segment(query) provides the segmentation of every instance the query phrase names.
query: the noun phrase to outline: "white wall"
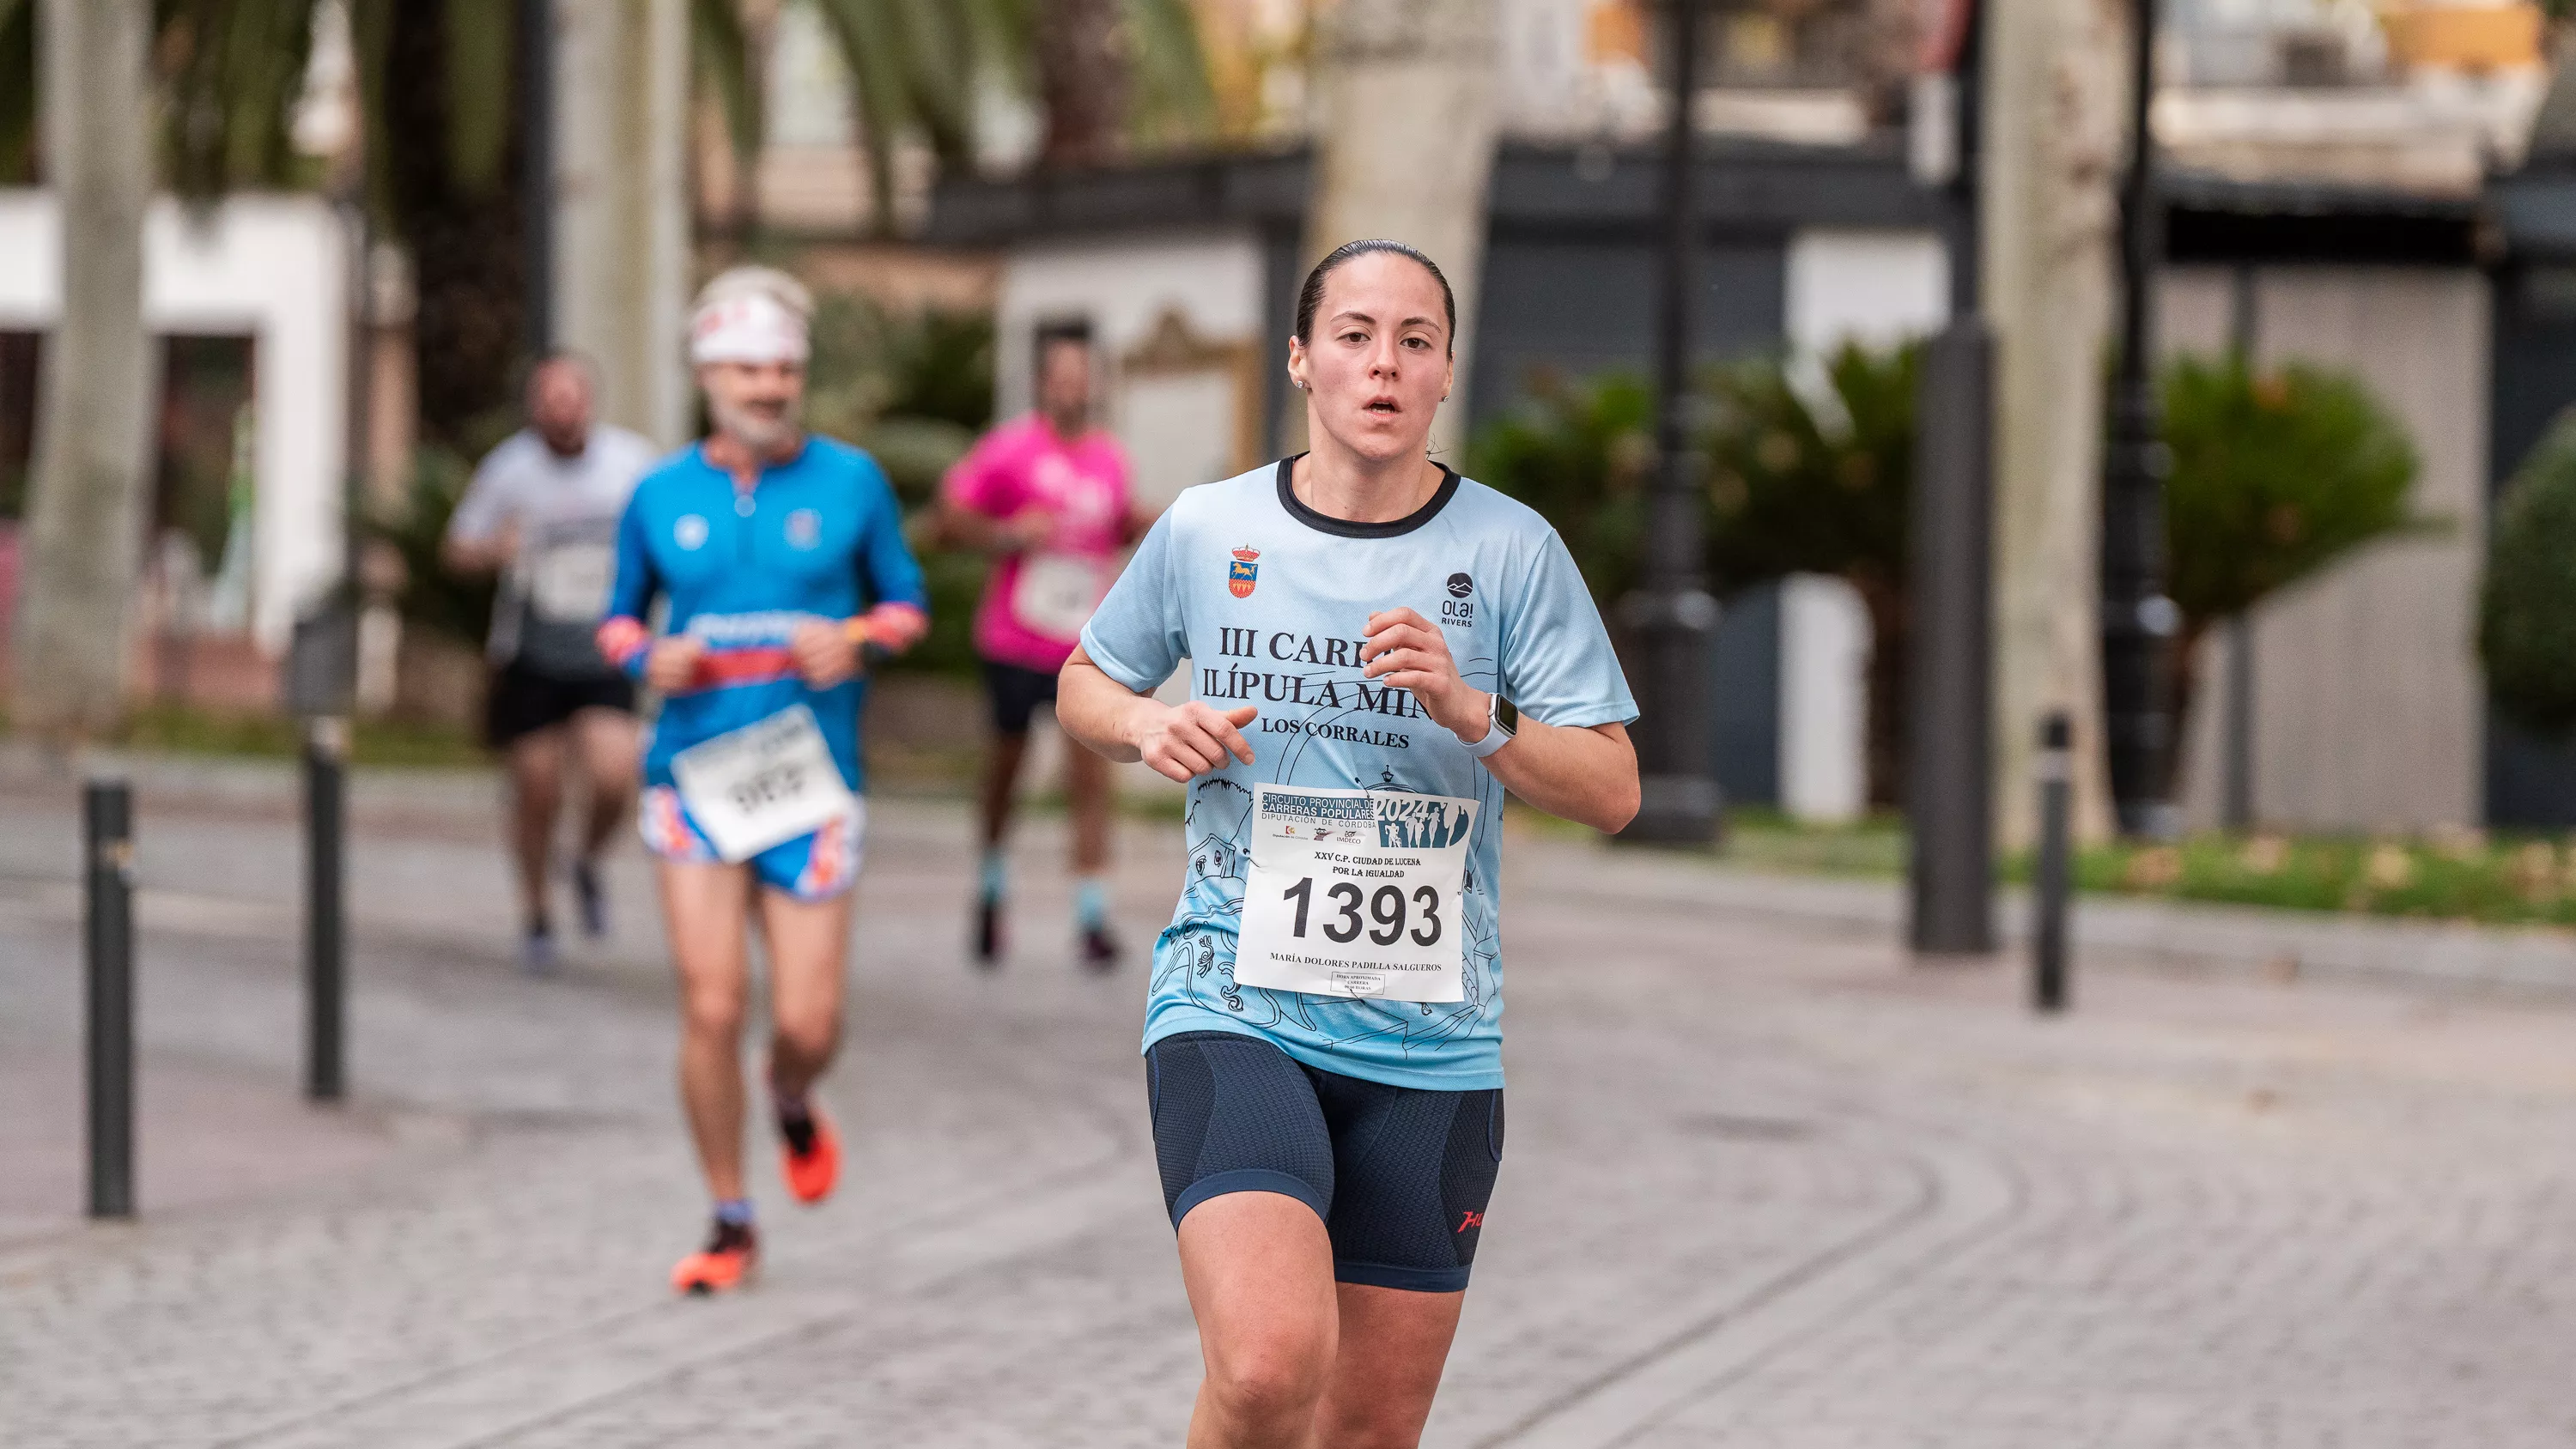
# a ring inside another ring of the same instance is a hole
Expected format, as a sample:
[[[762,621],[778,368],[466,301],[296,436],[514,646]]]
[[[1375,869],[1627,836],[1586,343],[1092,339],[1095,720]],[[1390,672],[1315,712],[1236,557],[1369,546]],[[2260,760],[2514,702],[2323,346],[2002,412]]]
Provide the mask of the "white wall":
[[[1824,823],[1856,820],[1867,806],[1868,667],[1873,646],[1869,617],[1856,591],[1839,579],[1801,574],[1784,581],[1781,604],[1778,778],[1781,808],[1793,818]],[[1808,228],[1792,235],[1786,261],[1784,316],[1794,378],[1805,396],[1829,387],[1821,372],[1823,357],[1847,342],[1886,348],[1936,330],[1948,321],[1949,259],[1940,238],[1931,232],[1888,229]]]
[[[1799,574],[1782,581],[1780,622],[1779,785],[1781,809],[1794,819],[1826,824],[1859,819],[1867,806],[1867,670],[1872,648],[1872,630],[1865,606],[1853,586],[1832,576]]]
[[[273,654],[285,648],[298,607],[337,579],[341,566],[350,326],[348,239],[336,214],[318,197],[243,194],[196,216],[167,198],[155,201],[144,224],[145,321],[155,331],[247,335],[254,339],[255,484],[252,631],[260,647]],[[0,191],[0,327],[50,329],[60,310],[61,246],[57,208],[48,192]]]
[[[1787,251],[1784,314],[1787,339],[1795,352],[1826,354],[1848,340],[1883,348],[1939,329],[1949,318],[1949,262],[1942,240],[1933,232],[1890,229],[1807,228],[1793,234]]]
[[[1258,340],[1261,336],[1263,268],[1260,244],[1249,231],[1219,231],[1196,236],[1157,234],[1151,237],[1029,244],[1012,249],[1004,264],[996,307],[996,405],[1001,416],[1015,415],[1031,406],[1031,337],[1038,321],[1079,316],[1090,319],[1104,360],[1111,360],[1139,340],[1167,307],[1179,307],[1199,334],[1214,339]]]

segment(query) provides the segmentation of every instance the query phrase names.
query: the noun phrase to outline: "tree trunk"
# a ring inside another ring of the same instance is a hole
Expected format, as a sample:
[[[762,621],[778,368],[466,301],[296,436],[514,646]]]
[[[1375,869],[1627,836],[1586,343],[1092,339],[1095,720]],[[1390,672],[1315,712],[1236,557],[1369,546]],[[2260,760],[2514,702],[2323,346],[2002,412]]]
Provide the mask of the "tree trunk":
[[[1457,302],[1456,383],[1432,430],[1431,448],[1454,458],[1466,436],[1469,375],[1495,136],[1496,36],[1492,0],[1342,0],[1317,21],[1314,51],[1317,133],[1305,249],[1308,264],[1350,239],[1385,237],[1407,242],[1431,257],[1448,277]],[[1288,431],[1302,438],[1304,414],[1298,409]]]
[[[46,350],[21,599],[16,614],[13,712],[20,727],[65,746],[112,731],[121,722],[126,615],[140,567],[151,446],[149,400],[154,378],[153,354],[143,317],[142,227],[152,188],[149,64],[153,9],[148,0],[48,0],[40,18],[46,169],[61,207],[62,317]]]
[[[1866,672],[1866,800],[1871,809],[1902,809],[1904,804],[1904,713],[1911,644],[1907,594],[1900,581],[1873,570],[1858,570],[1846,575],[1862,598],[1872,626],[1872,648]]]
[[[529,254],[524,223],[525,178],[515,172],[529,154],[517,114],[510,116],[503,176],[476,187],[461,182],[451,161],[458,98],[470,89],[447,73],[454,51],[446,27],[464,21],[458,8],[406,2],[389,8],[386,73],[397,78],[378,99],[392,143],[368,159],[413,263],[415,398],[423,441],[469,455],[489,446],[516,421],[516,381],[528,344]]]
[[[689,112],[689,21],[687,0],[557,0],[554,261],[551,283],[557,344],[588,354],[599,372],[599,417],[671,446],[690,432],[691,394],[684,358],[686,310],[691,283],[686,147]]]
[[[1127,109],[1131,69],[1120,0],[1038,0],[1036,55],[1040,91],[1046,118],[1040,161],[1047,166],[1097,166],[1115,158]]]
[[[2113,307],[2114,185],[2123,152],[2126,16],[2118,0],[1989,0],[1981,236],[1984,308],[1999,338],[1995,498],[1996,817],[2004,849],[2026,848],[2036,832],[2035,742],[2044,715],[2063,710],[2074,725],[2074,829],[2083,841],[2105,840],[2113,829],[2104,750],[2098,619],[2101,456],[2105,351]]]

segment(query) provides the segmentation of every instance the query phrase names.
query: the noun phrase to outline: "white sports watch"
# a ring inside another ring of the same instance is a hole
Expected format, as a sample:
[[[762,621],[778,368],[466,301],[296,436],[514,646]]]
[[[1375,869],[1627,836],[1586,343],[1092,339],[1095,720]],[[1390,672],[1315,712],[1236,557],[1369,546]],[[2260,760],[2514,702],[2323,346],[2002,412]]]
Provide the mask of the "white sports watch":
[[[1472,758],[1483,759],[1495,753],[1516,737],[1519,713],[1516,707],[1498,692],[1489,694],[1488,729],[1480,739],[1473,743],[1461,742]]]

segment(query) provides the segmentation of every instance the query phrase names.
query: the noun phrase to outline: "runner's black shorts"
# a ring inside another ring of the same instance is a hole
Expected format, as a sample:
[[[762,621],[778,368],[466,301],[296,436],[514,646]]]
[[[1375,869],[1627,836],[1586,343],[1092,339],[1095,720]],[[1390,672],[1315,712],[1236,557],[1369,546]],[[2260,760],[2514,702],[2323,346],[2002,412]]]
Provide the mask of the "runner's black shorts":
[[[1150,1110],[1163,1189],[1174,1230],[1194,1207],[1214,1196],[1246,1191],[1276,1192],[1306,1203],[1325,1221],[1340,1282],[1426,1292],[1453,1292],[1465,1289],[1504,1146],[1504,1108],[1501,1089],[1449,1091],[1393,1086],[1307,1067],[1265,1039],[1220,1030],[1163,1037],[1147,1050]]]
[[[573,677],[552,676],[514,663],[496,668],[490,677],[485,716],[485,738],[491,748],[504,749],[523,736],[564,723],[582,709],[601,708],[632,714],[635,709],[635,684],[622,674]]]
[[[1021,735],[1029,731],[1036,707],[1042,702],[1052,707],[1057,697],[1058,674],[986,659],[981,662],[994,731],[1003,735]]]

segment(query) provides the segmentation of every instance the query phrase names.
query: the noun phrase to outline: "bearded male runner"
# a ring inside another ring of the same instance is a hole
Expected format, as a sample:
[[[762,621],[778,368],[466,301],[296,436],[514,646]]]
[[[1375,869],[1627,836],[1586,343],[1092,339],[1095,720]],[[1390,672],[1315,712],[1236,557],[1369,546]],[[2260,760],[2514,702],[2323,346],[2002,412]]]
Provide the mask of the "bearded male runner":
[[[653,855],[682,996],[681,1094],[715,1209],[707,1245],[673,1269],[678,1291],[707,1294],[737,1287],[757,1266],[757,1230],[741,1163],[745,1096],[739,1050],[749,975],[748,934],[756,923],[768,946],[772,1027],[765,1078],[792,1196],[812,1204],[832,1191],[841,1155],[832,1124],[811,1093],[838,1048],[852,888],[860,866],[866,821],[857,731],[864,693],[862,645],[905,649],[926,630],[926,595],[885,474],[868,454],[800,427],[810,297],[790,276],[747,266],[712,279],[694,307],[690,346],[713,432],[642,480],[621,521],[610,617],[599,631],[602,651],[664,697],[643,768],[642,834]],[[658,638],[645,621],[657,596],[669,606]]]
[[[600,656],[593,637],[606,607],[618,521],[640,476],[654,466],[659,450],[639,435],[594,421],[595,380],[585,359],[558,352],[535,365],[527,381],[527,425],[487,454],[449,520],[441,561],[451,572],[500,576],[488,646],[491,667],[486,706],[486,743],[505,757],[510,789],[510,831],[522,911],[522,965],[532,975],[552,972],[559,956],[549,903],[557,825],[568,775],[580,774],[587,806],[569,876],[584,934],[605,935],[609,917],[596,859],[633,805],[638,744],[634,682]]]

